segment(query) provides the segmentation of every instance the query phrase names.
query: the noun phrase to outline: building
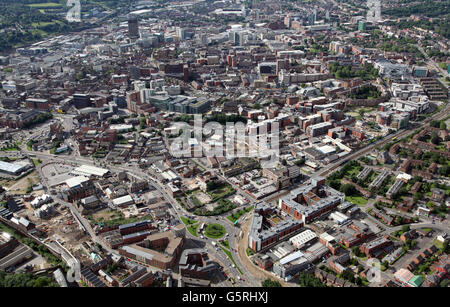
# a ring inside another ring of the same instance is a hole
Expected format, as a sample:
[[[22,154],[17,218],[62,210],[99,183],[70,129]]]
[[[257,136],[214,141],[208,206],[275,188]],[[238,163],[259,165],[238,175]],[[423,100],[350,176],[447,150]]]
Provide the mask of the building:
[[[365,21],[361,20],[359,20],[358,23],[358,31],[362,32],[366,31],[367,27],[367,23]]]
[[[211,279],[214,271],[217,267],[215,263],[210,260],[206,251],[202,249],[187,249],[182,252],[180,257],[179,266],[180,275],[186,277],[198,279]]]
[[[163,269],[173,268],[176,260],[181,253],[185,240],[185,229],[183,225],[179,224],[169,231],[160,233],[151,234],[144,240],[141,243],[123,246],[119,249],[119,254],[134,260],[142,264],[152,266]]]
[[[128,16],[128,37],[134,39],[139,38],[139,23],[138,18],[136,15],[132,15],[132,14]]]
[[[2,258],[11,253],[19,244],[19,243],[13,236],[8,233],[4,232],[0,233],[0,258]]]
[[[324,184],[326,179],[320,178],[318,179],[312,179],[310,184],[305,185],[291,191],[288,196],[280,197],[279,204],[279,208],[294,218],[294,219],[301,220],[305,223],[309,223],[318,217],[333,210],[340,204],[345,201],[345,195]]]
[[[310,261],[306,258],[305,258],[303,252],[297,251],[284,257],[278,261],[274,263],[272,270],[274,274],[283,279],[287,281],[291,280],[294,277],[301,271],[308,269],[312,265]]]
[[[248,236],[248,247],[255,251],[259,251],[275,244],[280,240],[296,233],[303,227],[303,222],[293,219],[288,216],[284,218],[280,217],[275,210],[265,203],[262,202],[255,205],[252,223]]]
[[[1,161],[0,162],[0,172],[2,172],[11,175],[18,175],[23,172],[31,168],[31,164],[29,163],[12,163]]]
[[[394,246],[392,241],[384,237],[381,237],[376,239],[369,242],[365,243],[360,247],[360,251],[370,258],[374,257],[378,257],[383,254],[386,254],[392,251]]]
[[[318,238],[316,234],[312,231],[308,229],[304,231],[293,237],[289,239],[289,242],[298,249],[302,248],[307,245],[317,241]]]

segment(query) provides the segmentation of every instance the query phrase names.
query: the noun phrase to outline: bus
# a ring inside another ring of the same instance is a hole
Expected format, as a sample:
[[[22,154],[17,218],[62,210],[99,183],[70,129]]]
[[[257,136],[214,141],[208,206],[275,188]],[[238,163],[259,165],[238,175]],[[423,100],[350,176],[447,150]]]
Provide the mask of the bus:
[[[205,223],[203,222],[200,227],[200,231],[203,231],[205,226]]]

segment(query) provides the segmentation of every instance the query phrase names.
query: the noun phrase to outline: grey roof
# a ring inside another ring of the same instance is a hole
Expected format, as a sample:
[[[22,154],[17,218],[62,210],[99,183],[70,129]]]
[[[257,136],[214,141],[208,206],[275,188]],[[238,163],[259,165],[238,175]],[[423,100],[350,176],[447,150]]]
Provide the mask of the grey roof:
[[[21,170],[26,167],[23,165],[16,164],[14,163],[10,163],[2,161],[0,161],[0,170],[3,171],[13,173],[15,173]]]

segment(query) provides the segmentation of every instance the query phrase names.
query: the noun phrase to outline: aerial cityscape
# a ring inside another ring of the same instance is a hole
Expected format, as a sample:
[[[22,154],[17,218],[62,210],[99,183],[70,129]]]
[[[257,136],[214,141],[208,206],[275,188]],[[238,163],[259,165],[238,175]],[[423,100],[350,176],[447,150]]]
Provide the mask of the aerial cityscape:
[[[450,165],[450,0],[3,0],[0,6],[0,287],[151,287],[158,288],[241,287],[449,287],[450,265],[449,249]],[[188,301],[202,300],[189,291]],[[267,300],[267,293],[260,293],[260,300]],[[238,295],[233,300],[247,301]]]

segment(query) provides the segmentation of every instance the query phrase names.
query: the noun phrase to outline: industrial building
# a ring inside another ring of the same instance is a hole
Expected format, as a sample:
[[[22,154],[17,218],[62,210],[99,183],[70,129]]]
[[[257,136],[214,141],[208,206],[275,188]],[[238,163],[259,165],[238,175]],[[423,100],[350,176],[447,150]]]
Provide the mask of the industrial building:
[[[2,172],[11,175],[18,175],[23,172],[27,170],[32,167],[30,163],[16,163],[18,162],[12,163],[1,161],[0,161],[0,172]]]

